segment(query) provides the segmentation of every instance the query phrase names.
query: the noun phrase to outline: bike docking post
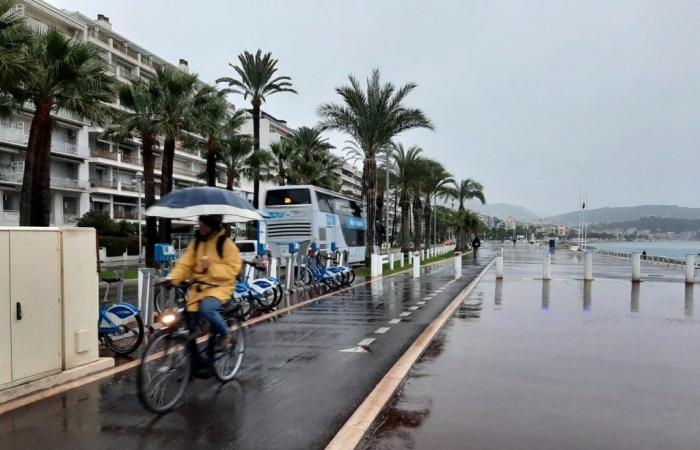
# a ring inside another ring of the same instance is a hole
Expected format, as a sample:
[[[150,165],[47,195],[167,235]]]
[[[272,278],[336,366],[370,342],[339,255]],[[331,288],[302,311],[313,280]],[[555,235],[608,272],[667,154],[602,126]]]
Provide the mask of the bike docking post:
[[[295,273],[294,269],[295,255],[299,249],[299,245],[296,243],[289,243],[288,248],[289,256],[287,257],[286,276],[285,283],[287,292],[295,293],[295,284],[294,286]]]
[[[139,268],[138,271],[137,285],[138,291],[138,307],[144,320],[144,324],[150,328],[152,328],[154,324],[154,307],[155,273],[155,269],[149,268]]]
[[[583,279],[586,281],[590,281],[593,280],[593,257],[592,253],[589,249],[585,254],[584,259],[584,275]]]
[[[550,280],[551,278],[551,254],[547,250],[544,255],[543,266],[543,280]]]
[[[462,275],[462,257],[461,252],[455,252],[454,260],[455,278],[456,279],[460,278]]]
[[[412,277],[415,278],[419,278],[420,276],[420,252],[416,252],[413,256],[412,273]]]
[[[395,259],[394,253],[389,253],[389,270],[392,271],[394,270],[394,257]]]
[[[685,280],[686,284],[695,284],[695,254],[686,254],[685,271]]]
[[[632,282],[641,282],[641,253],[632,253]]]
[[[496,261],[496,278],[499,279],[503,279],[504,259],[503,253],[503,249],[502,248],[498,250]]]

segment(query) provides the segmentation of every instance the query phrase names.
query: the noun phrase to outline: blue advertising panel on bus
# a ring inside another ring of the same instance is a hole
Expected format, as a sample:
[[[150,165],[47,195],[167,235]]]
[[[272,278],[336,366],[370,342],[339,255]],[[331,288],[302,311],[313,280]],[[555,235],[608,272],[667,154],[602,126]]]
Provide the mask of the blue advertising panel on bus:
[[[355,230],[366,230],[367,229],[365,218],[361,217],[349,216],[344,216],[345,223],[347,228]]]

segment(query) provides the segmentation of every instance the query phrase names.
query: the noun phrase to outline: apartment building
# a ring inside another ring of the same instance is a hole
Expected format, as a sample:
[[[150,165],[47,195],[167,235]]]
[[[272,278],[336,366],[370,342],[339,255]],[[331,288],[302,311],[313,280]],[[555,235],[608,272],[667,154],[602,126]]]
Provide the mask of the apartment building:
[[[72,225],[89,209],[105,211],[114,219],[136,220],[138,216],[138,199],[143,168],[139,141],[130,141],[114,144],[102,138],[102,130],[65,111],[58,111],[54,114],[55,124],[52,132],[51,163],[52,225]],[[174,66],[114,31],[108,17],[99,14],[95,21],[78,12],[65,11],[39,0],[19,0],[17,7],[29,26],[42,32],[51,27],[61,31],[77,41],[93,43],[102,50],[101,55],[109,71],[121,81],[127,82],[135,78],[153,79],[157,67],[167,66],[189,71],[187,61],[181,59],[178,66]],[[8,121],[0,123],[0,225],[17,225],[19,218],[19,196],[23,177],[24,159],[32,115],[32,107],[28,103]],[[206,163],[203,150],[184,149],[179,143],[175,153],[173,178],[175,189],[206,184],[202,177]],[[159,189],[161,157],[157,149],[156,172],[156,193]],[[219,164],[218,185],[225,188],[225,167]]]

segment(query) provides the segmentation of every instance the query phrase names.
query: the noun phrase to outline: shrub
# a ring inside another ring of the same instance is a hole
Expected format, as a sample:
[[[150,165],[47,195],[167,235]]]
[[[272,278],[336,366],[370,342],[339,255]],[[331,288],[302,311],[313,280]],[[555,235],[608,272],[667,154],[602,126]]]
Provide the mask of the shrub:
[[[102,236],[99,239],[99,246],[105,248],[108,257],[118,256],[122,256],[125,251],[130,255],[138,255],[138,237],[132,236],[124,237]]]

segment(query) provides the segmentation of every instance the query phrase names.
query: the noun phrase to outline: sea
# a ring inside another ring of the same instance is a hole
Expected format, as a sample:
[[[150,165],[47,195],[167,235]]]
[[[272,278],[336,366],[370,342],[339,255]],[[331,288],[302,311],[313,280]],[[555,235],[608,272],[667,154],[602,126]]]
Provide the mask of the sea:
[[[647,255],[671,257],[676,258],[683,258],[688,254],[700,254],[700,242],[696,241],[621,241],[619,242],[595,242],[590,244],[591,247],[595,247],[602,250],[625,253],[633,253],[646,251]]]

